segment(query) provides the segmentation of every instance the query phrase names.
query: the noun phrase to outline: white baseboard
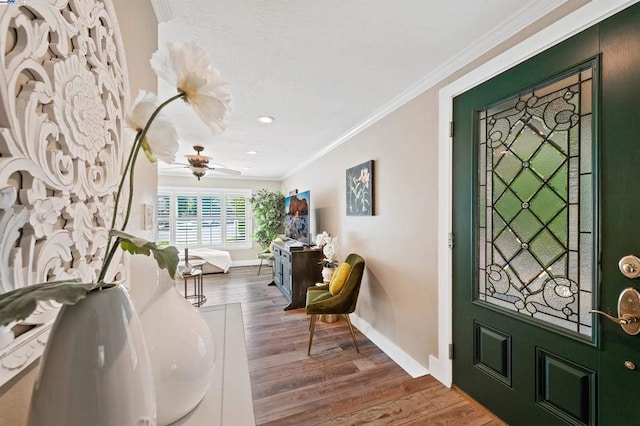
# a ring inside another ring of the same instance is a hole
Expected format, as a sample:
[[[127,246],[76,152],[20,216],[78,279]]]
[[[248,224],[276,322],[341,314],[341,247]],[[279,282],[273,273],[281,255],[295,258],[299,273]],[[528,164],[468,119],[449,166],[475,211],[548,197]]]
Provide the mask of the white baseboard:
[[[443,361],[431,355],[429,357],[429,370],[432,376],[446,386],[450,388],[452,385],[452,373],[451,362],[448,358]]]
[[[351,317],[352,324],[394,361],[410,375],[414,378],[430,374],[429,370],[410,356],[369,324],[354,313]]]

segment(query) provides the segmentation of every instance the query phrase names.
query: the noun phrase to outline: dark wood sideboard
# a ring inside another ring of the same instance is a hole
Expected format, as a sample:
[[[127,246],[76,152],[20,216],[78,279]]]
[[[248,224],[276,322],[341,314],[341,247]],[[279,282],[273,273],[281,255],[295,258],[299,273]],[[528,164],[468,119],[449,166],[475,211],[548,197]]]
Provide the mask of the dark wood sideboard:
[[[274,243],[274,278],[272,284],[276,285],[290,303],[283,310],[287,310],[305,307],[306,302],[306,294],[307,288],[313,286],[317,283],[322,281],[322,266],[321,261],[323,257],[322,249],[312,248],[296,249],[285,243]]]

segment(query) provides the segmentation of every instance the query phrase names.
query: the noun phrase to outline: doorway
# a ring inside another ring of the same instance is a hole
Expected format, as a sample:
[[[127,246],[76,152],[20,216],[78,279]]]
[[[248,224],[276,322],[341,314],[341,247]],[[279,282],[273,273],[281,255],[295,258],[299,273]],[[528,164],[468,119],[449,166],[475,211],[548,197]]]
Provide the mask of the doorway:
[[[589,311],[599,309],[617,315],[618,298],[624,289],[635,284],[618,271],[618,260],[640,248],[632,234],[635,213],[640,207],[640,197],[625,196],[640,178],[634,158],[640,155],[635,135],[640,135],[637,115],[640,110],[640,86],[634,72],[640,62],[640,6],[633,6],[461,95],[454,100],[453,183],[453,333],[454,350],[453,383],[511,424],[631,424],[623,402],[637,393],[636,353],[640,353],[640,341],[614,322],[602,322]]]

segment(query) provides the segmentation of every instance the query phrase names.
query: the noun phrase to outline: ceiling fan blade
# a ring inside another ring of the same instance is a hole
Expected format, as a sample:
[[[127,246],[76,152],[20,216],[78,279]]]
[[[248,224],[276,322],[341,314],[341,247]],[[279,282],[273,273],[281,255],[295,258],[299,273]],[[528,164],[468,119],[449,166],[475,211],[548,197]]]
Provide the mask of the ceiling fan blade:
[[[177,163],[173,163],[171,164],[163,164],[161,167],[159,164],[158,169],[159,171],[166,170],[174,170],[183,168],[187,168],[189,166]]]
[[[216,172],[229,175],[241,175],[241,172],[237,170],[228,169],[224,168],[217,168],[209,167],[210,170]]]

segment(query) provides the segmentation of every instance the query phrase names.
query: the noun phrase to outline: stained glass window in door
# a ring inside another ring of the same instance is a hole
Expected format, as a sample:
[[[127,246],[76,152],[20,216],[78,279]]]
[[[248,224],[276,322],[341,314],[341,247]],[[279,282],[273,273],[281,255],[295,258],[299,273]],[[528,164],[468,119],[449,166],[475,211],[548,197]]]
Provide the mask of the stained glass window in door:
[[[591,332],[592,283],[593,279],[594,207],[592,138],[593,68],[577,71],[561,79],[501,102],[479,113],[479,263],[480,273],[476,299],[589,336]]]

